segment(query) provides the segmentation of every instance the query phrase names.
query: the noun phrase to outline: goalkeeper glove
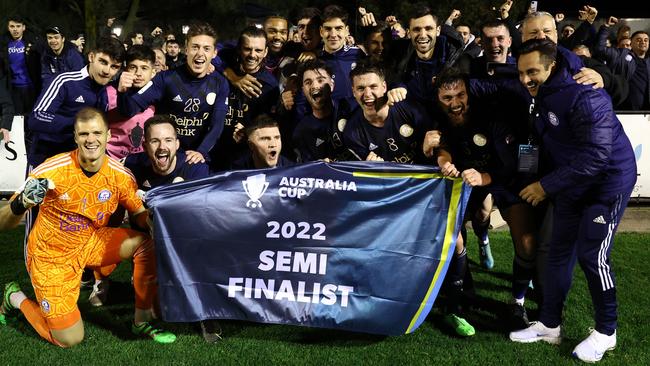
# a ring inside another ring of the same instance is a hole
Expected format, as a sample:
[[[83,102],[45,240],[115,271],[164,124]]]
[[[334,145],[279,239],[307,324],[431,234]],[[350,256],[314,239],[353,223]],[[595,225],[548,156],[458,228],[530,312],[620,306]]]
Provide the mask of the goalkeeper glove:
[[[22,215],[26,210],[43,202],[44,199],[48,190],[55,188],[54,182],[46,178],[30,178],[25,182],[23,191],[11,202],[11,206],[12,212],[16,215]]]

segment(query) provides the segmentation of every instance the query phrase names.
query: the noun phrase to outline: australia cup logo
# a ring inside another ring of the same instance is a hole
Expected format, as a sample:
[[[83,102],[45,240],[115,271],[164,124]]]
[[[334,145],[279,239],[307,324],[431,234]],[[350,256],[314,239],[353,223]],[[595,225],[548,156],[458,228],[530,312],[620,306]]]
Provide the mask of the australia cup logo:
[[[256,175],[247,177],[246,181],[242,181],[242,184],[246,193],[250,199],[247,201],[246,206],[250,208],[255,208],[263,206],[260,200],[259,200],[265,192],[268,187],[269,183],[265,179],[265,174],[258,174]]]

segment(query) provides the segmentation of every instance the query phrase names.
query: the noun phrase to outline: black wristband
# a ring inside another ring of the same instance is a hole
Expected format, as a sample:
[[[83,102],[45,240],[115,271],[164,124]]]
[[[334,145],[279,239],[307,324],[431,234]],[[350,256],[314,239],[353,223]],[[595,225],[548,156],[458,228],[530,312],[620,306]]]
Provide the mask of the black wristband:
[[[22,203],[22,192],[21,194],[17,196],[11,201],[10,206],[11,210],[14,215],[19,216],[23,215],[27,210]]]

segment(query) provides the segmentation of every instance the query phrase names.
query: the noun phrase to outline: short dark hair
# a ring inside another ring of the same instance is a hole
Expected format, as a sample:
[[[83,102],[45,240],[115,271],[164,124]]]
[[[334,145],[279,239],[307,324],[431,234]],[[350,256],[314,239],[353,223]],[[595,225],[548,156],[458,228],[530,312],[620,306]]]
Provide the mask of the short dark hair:
[[[298,79],[299,85],[302,85],[304,74],[305,72],[310,70],[315,71],[321,69],[326,71],[330,77],[333,75],[333,69],[322,60],[317,58],[306,61],[298,67]]]
[[[98,53],[102,53],[108,55],[112,59],[120,63],[124,61],[125,55],[125,50],[123,44],[118,40],[112,37],[100,37],[97,42],[96,46],[92,52]]]
[[[332,4],[325,7],[321,16],[321,22],[323,23],[329,20],[337,18],[341,19],[342,22],[347,25],[349,16],[348,12],[340,6]]]
[[[353,82],[355,77],[371,73],[378,75],[380,79],[385,80],[385,73],[383,67],[379,63],[375,63],[367,60],[365,60],[358,63],[354,69],[350,71],[349,78]]]
[[[267,16],[264,20],[262,24],[265,25],[266,25],[266,23],[272,19],[279,19],[283,20],[288,23],[287,24],[289,27],[289,22],[287,18],[285,16],[277,14],[274,14]]]
[[[557,54],[557,45],[551,40],[547,38],[539,39],[532,38],[528,40],[521,44],[519,48],[519,56],[537,51],[540,52],[542,62],[544,66],[548,69],[549,65],[556,60]]]
[[[320,25],[320,19],[321,13],[319,9],[314,7],[306,7],[301,9],[296,17],[296,25],[300,19],[308,19],[312,20],[317,19]]]
[[[261,114],[255,118],[251,124],[245,128],[245,134],[247,138],[251,136],[251,134],[257,130],[262,128],[273,127],[279,127],[279,123],[268,114]]]
[[[561,28],[562,32],[563,32],[565,28],[569,27],[573,29],[574,30],[577,28],[572,24],[568,23],[570,24],[566,24]]]
[[[12,21],[16,23],[25,24],[25,19],[23,16],[16,14],[12,14],[7,17],[7,25],[9,21]]]
[[[436,99],[437,97],[438,91],[442,86],[447,85],[452,85],[456,83],[461,81],[465,83],[465,87],[469,89],[469,75],[456,67],[450,67],[443,70],[436,78],[434,84]]]
[[[244,37],[253,38],[264,38],[266,44],[266,34],[264,30],[256,27],[257,26],[248,26],[241,31],[238,39],[237,48],[239,49],[243,43],[244,39]]]
[[[126,57],[125,60],[126,64],[127,64],[135,60],[139,60],[146,61],[150,62],[152,65],[155,64],[155,54],[152,48],[148,46],[144,45],[134,45],[130,47],[126,53]]]
[[[428,15],[432,16],[436,24],[438,25],[438,17],[434,14],[432,9],[425,3],[418,3],[413,6],[407,17],[410,29],[410,24],[411,20],[420,18]]]
[[[173,40],[169,40],[165,41],[165,46],[169,45],[170,44],[177,44],[180,48],[180,43],[175,39],[171,39]]]
[[[205,35],[213,38],[215,47],[217,42],[217,34],[214,28],[209,24],[205,22],[195,22],[190,25],[187,33],[185,38],[187,43],[193,37],[201,35]]]
[[[167,114],[156,114],[145,121],[144,126],[144,135],[145,139],[146,139],[151,128],[156,125],[168,124],[173,127],[174,135],[176,135],[176,127],[171,117]]]
[[[103,124],[108,131],[109,125],[103,113],[97,109],[92,107],[84,107],[80,110],[79,110],[75,116],[74,126],[76,131],[76,126],[80,123],[88,122],[95,119],[99,119]]]
[[[496,28],[503,27],[507,30],[509,35],[510,35],[509,29],[507,24],[502,20],[496,19],[498,20],[489,20],[481,24],[480,28],[481,34],[482,37],[486,37],[484,30],[487,28]]]
[[[643,30],[638,30],[640,31],[635,31],[630,37],[632,40],[636,35],[643,34],[648,35],[648,32],[647,32]]]

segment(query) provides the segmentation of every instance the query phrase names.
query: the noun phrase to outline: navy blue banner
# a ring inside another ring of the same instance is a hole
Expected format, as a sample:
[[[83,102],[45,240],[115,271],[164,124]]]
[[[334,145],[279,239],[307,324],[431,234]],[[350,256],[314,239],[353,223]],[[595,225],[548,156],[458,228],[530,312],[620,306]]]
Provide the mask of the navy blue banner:
[[[335,163],[316,162],[287,168],[229,172],[218,176],[160,187],[149,192],[146,199],[154,218],[159,287],[163,320],[175,322],[190,322],[213,318],[322,327],[391,335],[410,333],[420,325],[431,308],[440,288],[452,255],[461,220],[471,189],[459,179],[443,178],[435,168],[387,163]]]

